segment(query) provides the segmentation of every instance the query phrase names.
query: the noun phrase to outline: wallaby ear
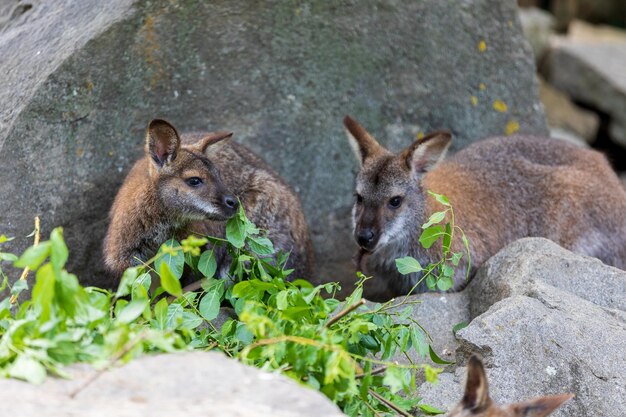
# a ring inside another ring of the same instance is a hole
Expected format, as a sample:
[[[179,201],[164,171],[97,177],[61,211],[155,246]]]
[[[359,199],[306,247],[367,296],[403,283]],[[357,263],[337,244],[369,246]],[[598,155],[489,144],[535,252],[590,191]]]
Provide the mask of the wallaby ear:
[[[565,402],[574,397],[574,394],[561,394],[563,395],[547,396],[538,398],[510,405],[509,408],[512,411],[514,416],[519,417],[544,417],[550,414]]]
[[[146,152],[158,168],[170,163],[176,158],[180,145],[180,138],[177,131],[171,124],[164,120],[158,119],[154,119],[149,124],[146,135]]]
[[[201,139],[196,145],[202,153],[206,153],[207,150],[210,146],[213,150],[213,146],[217,144],[221,145],[227,143],[230,138],[232,137],[233,133],[231,132],[212,132],[207,135]]]
[[[408,170],[420,173],[426,172],[431,169],[444,158],[447,151],[451,143],[452,139],[451,133],[447,131],[436,131],[416,141],[402,152],[401,155],[405,162]]]
[[[467,367],[467,380],[464,395],[461,404],[463,408],[472,411],[479,411],[488,407],[492,402],[489,396],[487,379],[482,361],[476,355],[472,355],[469,360]]]
[[[349,142],[361,166],[365,163],[365,160],[371,157],[385,152],[384,148],[355,120],[349,116],[345,116],[343,122],[346,129]]]

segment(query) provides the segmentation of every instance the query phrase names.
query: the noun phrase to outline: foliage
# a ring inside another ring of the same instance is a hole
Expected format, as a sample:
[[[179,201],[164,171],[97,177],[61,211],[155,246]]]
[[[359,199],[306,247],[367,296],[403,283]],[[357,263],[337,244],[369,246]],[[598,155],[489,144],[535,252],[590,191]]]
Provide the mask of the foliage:
[[[441,241],[442,256],[438,262],[423,266],[415,258],[407,256],[396,260],[396,266],[401,274],[421,273],[422,275],[419,281],[415,284],[414,288],[424,280],[430,290],[449,291],[454,285],[454,277],[455,271],[464,255],[467,255],[466,279],[468,280],[471,261],[468,239],[462,229],[455,224],[454,210],[446,196],[429,191],[428,192],[438,202],[444,206],[444,210],[433,213],[422,227],[423,231],[419,239],[420,244],[426,249],[431,248],[436,242]],[[452,244],[456,230],[460,233],[465,252],[452,252]],[[448,216],[449,221],[445,221]]]
[[[27,249],[20,257],[0,252],[0,260],[37,272],[31,298],[20,303],[7,298],[0,302],[0,374],[40,384],[48,373],[64,376],[64,366],[77,362],[89,362],[102,369],[148,352],[172,352],[193,349],[218,350],[245,363],[271,371],[279,371],[301,383],[321,391],[351,416],[440,414],[440,410],[421,403],[415,395],[417,372],[424,371],[427,380],[434,381],[439,370],[426,365],[412,364],[409,351],[443,364],[429,345],[429,335],[413,320],[410,299],[368,306],[361,297],[365,277],[361,275],[355,291],[342,302],[335,298],[338,283],[315,286],[303,280],[285,281],[292,271],[284,269],[289,254],[277,253],[265,233],[250,222],[241,211],[226,224],[226,239],[193,235],[181,242],[170,240],[164,243],[153,259],[126,270],[116,291],[81,286],[76,276],[63,269],[69,255],[60,228],[54,229],[49,240]],[[186,267],[203,277],[198,292],[182,288],[180,280]],[[237,318],[227,319],[219,329],[212,324],[223,306],[232,306]],[[217,280],[219,260],[225,257],[230,260],[227,278]],[[26,280],[19,280],[10,290],[16,295],[27,288]],[[405,355],[410,365],[399,365],[391,359],[398,353]],[[404,269],[416,268],[414,261],[406,260],[397,264]],[[454,261],[456,254],[449,254],[449,243],[443,244],[448,261]],[[160,286],[151,292],[152,280],[159,278]],[[9,284],[0,269],[3,290]],[[431,224],[442,222],[439,215],[431,217]],[[453,225],[446,224],[443,231],[454,230]],[[1,235],[0,244],[8,240]]]

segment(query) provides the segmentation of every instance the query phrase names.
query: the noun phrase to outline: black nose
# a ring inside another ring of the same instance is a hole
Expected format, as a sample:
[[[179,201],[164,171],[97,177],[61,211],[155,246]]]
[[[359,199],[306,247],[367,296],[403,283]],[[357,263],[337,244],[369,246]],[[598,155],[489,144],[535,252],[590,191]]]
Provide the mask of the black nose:
[[[369,249],[371,245],[374,240],[375,235],[373,231],[372,230],[368,228],[369,229],[363,229],[358,233],[357,237],[357,241],[358,243],[362,248]]]
[[[238,207],[238,202],[234,197],[230,196],[225,196],[223,202],[224,200],[224,203],[228,208],[235,209]]]

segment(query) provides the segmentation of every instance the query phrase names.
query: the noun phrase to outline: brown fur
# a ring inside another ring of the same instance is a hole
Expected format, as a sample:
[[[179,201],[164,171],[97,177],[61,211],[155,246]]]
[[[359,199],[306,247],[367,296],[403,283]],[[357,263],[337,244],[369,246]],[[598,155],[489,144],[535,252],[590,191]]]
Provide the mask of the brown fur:
[[[414,143],[397,155],[371,143],[374,139],[349,128],[357,122],[346,123],[352,143],[366,142],[358,149],[372,149],[374,154],[356,153],[363,164],[357,178],[357,192],[363,202],[354,204],[355,239],[363,236],[363,230],[372,230],[376,236],[360,253],[360,268],[384,280],[373,298],[386,298],[408,293],[421,277],[420,273],[402,277],[396,270],[395,259],[412,255],[424,265],[438,260],[439,246],[424,251],[418,240],[422,231],[421,226],[433,212],[444,208],[425,192],[430,190],[448,197],[454,209],[456,224],[464,230],[470,242],[472,265],[470,276],[490,257],[507,244],[524,237],[545,237],[572,251],[596,257],[608,264],[624,269],[626,265],[626,192],[604,157],[600,153],[548,138],[522,136],[490,138],[471,145],[445,161],[439,162],[451,140],[450,133],[438,132]],[[462,262],[456,273],[454,291],[465,287],[465,267]],[[389,205],[393,196],[402,196],[402,206],[392,209]],[[462,251],[462,244],[459,238],[453,245],[453,251]],[[414,290],[427,291],[423,283]]]
[[[312,248],[300,201],[294,191],[261,159],[244,146],[237,143],[222,141],[231,135],[219,132],[183,134],[176,145],[178,134],[172,126],[163,121],[153,121],[147,131],[145,156],[134,165],[117,195],[110,212],[110,223],[104,246],[105,265],[118,279],[126,268],[149,259],[163,242],[171,237],[183,238],[193,232],[220,237],[225,237],[225,221],[237,211],[223,202],[230,196],[240,200],[249,219],[259,227],[268,230],[276,249],[291,253],[287,267],[296,269],[292,277],[310,278],[312,270]],[[195,176],[202,180],[202,186],[190,187],[185,180]],[[219,253],[218,260],[220,269],[229,267],[224,253]]]
[[[491,399],[489,395],[488,382],[482,362],[477,356],[471,356],[468,364],[467,379],[466,386],[463,398],[454,410],[449,415],[449,417],[544,417],[550,414],[565,402],[574,397],[572,394],[566,394],[542,397],[519,403],[512,404],[504,406],[497,406]]]

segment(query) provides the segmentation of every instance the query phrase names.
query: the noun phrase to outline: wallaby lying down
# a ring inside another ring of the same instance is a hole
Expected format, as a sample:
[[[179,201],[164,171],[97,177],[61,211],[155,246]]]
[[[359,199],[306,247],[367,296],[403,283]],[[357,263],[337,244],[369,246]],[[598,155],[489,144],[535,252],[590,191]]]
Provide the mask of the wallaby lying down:
[[[449,414],[449,417],[544,417],[550,414],[566,401],[574,397],[572,394],[566,394],[542,397],[518,403],[502,406],[497,406],[491,399],[489,395],[488,383],[482,362],[477,356],[472,356],[469,360],[467,370],[467,381],[464,395],[461,401],[453,411]]]
[[[433,212],[441,211],[442,207],[427,191],[446,195],[454,209],[456,225],[462,228],[469,239],[472,264],[470,276],[488,259],[507,244],[524,237],[545,237],[572,251],[596,257],[607,264],[624,269],[626,265],[626,192],[604,157],[599,153],[557,140],[522,135],[485,139],[460,151],[447,160],[442,160],[451,142],[451,133],[437,132],[416,141],[396,155],[383,148],[356,120],[346,117],[344,121],[350,142],[361,165],[356,182],[356,199],[353,210],[354,236],[362,251],[358,259],[360,269],[381,279],[383,288],[372,298],[389,298],[407,293],[422,278],[419,273],[403,276],[396,271],[395,259],[407,256],[415,257],[422,265],[437,261],[441,245],[425,250],[418,241],[424,224]],[[461,290],[466,284],[466,267],[462,261],[455,274],[453,290]],[[463,251],[462,243],[458,241],[452,245],[455,252]],[[414,291],[421,292],[428,290],[423,281]]]
[[[105,266],[119,279],[126,268],[147,260],[154,255],[161,244],[171,237],[183,238],[192,232],[221,237],[225,236],[225,221],[237,213],[240,200],[249,219],[261,228],[267,229],[276,249],[290,253],[288,267],[296,269],[291,277],[310,278],[312,263],[312,247],[299,198],[283,179],[262,160],[243,145],[227,140],[233,133],[203,133],[179,135],[173,126],[162,120],[152,120],[146,132],[145,156],[133,166],[117,195],[110,212],[110,223],[104,245]],[[218,269],[224,266],[224,253],[218,255]]]

